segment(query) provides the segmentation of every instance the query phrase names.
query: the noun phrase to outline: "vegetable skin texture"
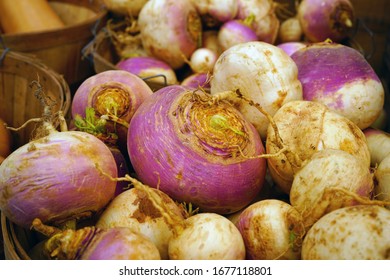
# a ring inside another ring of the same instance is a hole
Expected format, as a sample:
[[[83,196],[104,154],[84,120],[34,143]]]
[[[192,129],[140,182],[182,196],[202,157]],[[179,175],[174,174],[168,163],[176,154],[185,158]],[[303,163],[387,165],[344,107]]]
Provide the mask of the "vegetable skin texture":
[[[348,0],[303,0],[298,4],[297,15],[306,39],[311,42],[321,42],[329,39],[334,42],[340,42],[347,37],[348,32],[352,30],[355,19],[355,14],[353,4]]]
[[[156,91],[153,96],[141,105],[131,120],[128,136],[128,149],[130,160],[141,182],[151,187],[158,188],[175,200],[182,202],[191,203],[202,211],[208,211],[223,214],[234,212],[246,206],[261,189],[264,182],[266,168],[264,158],[256,158],[264,152],[264,147],[258,134],[254,128],[230,103],[223,101],[210,105],[211,98],[209,94],[199,91],[194,91],[182,86],[172,85]],[[252,159],[246,157],[257,157]],[[222,119],[222,123],[217,122]]]
[[[140,30],[142,43],[145,50],[148,55],[162,60],[169,64],[175,70],[185,65],[186,58],[188,60],[197,47],[201,37],[202,31],[202,26],[200,17],[195,8],[189,0],[183,0],[179,1],[173,0],[149,0],[144,6],[139,15],[138,24]]]
[[[282,105],[293,100],[302,100],[302,87],[301,83],[298,79],[298,70],[293,60],[281,49],[273,45],[263,42],[257,41],[238,44],[228,49],[220,55],[213,69],[213,77],[210,82],[210,91],[212,95],[217,95],[221,92],[239,90],[242,95],[259,104],[272,116],[277,112]],[[240,111],[255,127],[263,139],[265,139],[269,122],[266,116],[258,111],[259,110],[246,102],[236,98],[232,98],[233,103],[236,104]]]
[[[246,253],[246,259],[253,259],[276,260],[274,259],[296,260],[300,259],[301,244],[305,231],[302,217],[296,209],[286,202],[275,199],[265,199],[256,202],[246,207],[236,219],[235,224],[243,237],[245,243]]]
[[[113,197],[117,183],[101,173],[102,170],[113,177],[117,177],[117,167],[111,151],[104,143],[94,136],[84,132],[77,131],[54,132],[45,137],[30,142],[22,146],[9,155],[0,166],[0,209],[13,223],[25,228],[29,228],[34,218],[38,218],[47,223],[60,223],[70,219],[88,217],[102,209]]]
[[[353,48],[340,44],[324,42],[320,43],[312,44],[293,53],[291,56],[298,68],[298,77],[302,84],[303,88],[303,99],[323,103],[332,110],[348,118],[356,124],[360,129],[364,129],[370,126],[380,116],[384,103],[384,88],[379,78],[371,66],[363,56],[363,55]]]
[[[172,237],[169,243],[169,255],[171,260],[241,260],[245,259],[245,247],[243,239],[240,233],[233,223],[224,216],[213,213],[198,213],[186,219],[184,225],[184,229],[176,235]]]
[[[390,210],[380,206],[368,205],[359,205],[341,208],[331,212],[323,217],[312,226],[305,236],[302,246],[302,259],[305,260],[390,260],[390,234]]]
[[[309,228],[319,219],[326,214],[339,208],[359,204],[354,198],[347,194],[338,192],[337,190],[346,190],[363,198],[370,199],[374,188],[374,180],[369,168],[356,157],[343,150],[333,149],[325,149],[316,152],[308,161],[294,176],[289,196],[291,205],[300,212],[304,220],[305,228]]]
[[[299,161],[283,154],[277,157],[268,158],[267,163],[268,169],[273,180],[279,187],[283,191],[289,195],[290,189],[296,172],[312,157],[315,152],[328,148],[339,149],[347,152],[357,157],[361,162],[361,164],[369,168],[370,164],[370,156],[367,142],[363,133],[352,121],[336,113],[331,111],[325,105],[313,101],[302,100],[298,101],[291,101],[282,106],[273,117],[274,122],[278,128],[278,131],[283,142],[291,152],[291,153],[299,158]],[[281,150],[277,145],[277,141],[272,127],[270,126],[268,130],[266,142],[266,154],[273,154]]]
[[[168,259],[168,244],[170,239],[174,233],[172,226],[165,221],[164,214],[160,212],[160,210],[155,207],[152,201],[144,191],[134,188],[132,188],[122,193],[113,199],[100,216],[96,223],[96,227],[101,228],[126,227],[130,228],[134,231],[143,235],[153,242],[159,250],[160,255],[162,259]],[[186,217],[184,211],[168,196],[159,190],[150,188],[150,190],[156,193],[162,200],[166,207],[170,208],[169,215],[175,215],[175,220],[182,220]]]
[[[0,22],[1,30],[6,34],[13,34],[33,32],[43,32],[63,28],[65,25],[60,18],[51,7],[47,0],[17,0],[19,1],[2,0],[0,3]]]

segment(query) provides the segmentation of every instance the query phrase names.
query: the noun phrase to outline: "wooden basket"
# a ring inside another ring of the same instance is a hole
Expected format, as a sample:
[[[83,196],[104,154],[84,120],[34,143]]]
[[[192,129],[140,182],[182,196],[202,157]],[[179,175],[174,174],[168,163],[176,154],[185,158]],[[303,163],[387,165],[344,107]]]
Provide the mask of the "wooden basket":
[[[11,127],[19,127],[25,123],[29,119],[42,117],[43,109],[42,105],[34,95],[34,89],[29,86],[34,81],[38,81],[47,95],[56,102],[54,109],[56,111],[62,110],[65,115],[68,113],[71,102],[71,95],[69,87],[63,77],[34,57],[29,56],[25,54],[0,49],[0,117]],[[12,132],[14,149],[28,142],[34,130],[35,126],[33,123],[16,132]]]
[[[47,96],[55,101],[54,111],[62,110],[65,115],[68,113],[71,102],[71,95],[69,87],[63,77],[34,57],[21,53],[0,49],[0,117],[10,126],[15,127],[19,127],[32,118],[42,117],[43,108],[40,102],[34,95],[34,91],[30,86],[33,81],[38,81]],[[2,213],[1,224],[4,247],[4,253],[0,253],[7,259],[29,259],[28,255],[25,250],[32,242],[33,235],[29,232],[18,227],[9,222]],[[15,149],[29,141],[35,127],[35,124],[31,124],[17,132],[12,132],[14,148]]]
[[[82,49],[94,36],[107,17],[107,12],[101,0],[49,0],[50,4],[66,25],[66,27],[59,29],[42,32],[35,32],[15,34],[0,34],[0,47],[7,48],[13,51],[23,52],[35,55],[51,68],[58,73],[64,75],[65,79],[70,85],[74,84],[78,84],[86,78],[94,73],[93,69],[88,61],[84,60],[82,56]]]

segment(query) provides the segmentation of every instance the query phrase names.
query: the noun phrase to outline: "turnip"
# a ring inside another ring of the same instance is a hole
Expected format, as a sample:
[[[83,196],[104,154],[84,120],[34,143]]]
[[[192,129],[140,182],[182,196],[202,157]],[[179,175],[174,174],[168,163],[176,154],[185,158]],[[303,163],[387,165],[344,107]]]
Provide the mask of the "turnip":
[[[370,205],[358,205],[338,209],[329,213],[324,216],[313,225],[307,233],[302,244],[302,260],[308,260],[390,260],[390,244],[390,210],[380,206]]]
[[[123,192],[112,200],[99,217],[95,225],[98,228],[129,227],[135,232],[142,234],[154,243],[159,250],[162,259],[168,259],[168,245],[169,241],[173,235],[173,229],[171,225],[166,223],[164,216],[160,211],[160,209],[156,208],[147,194],[142,189],[132,188]],[[175,215],[177,220],[184,219],[186,216],[182,208],[177,205],[172,199],[158,189],[150,189],[150,191],[155,192],[161,199],[165,205],[165,207],[169,207],[169,211],[170,215]]]
[[[123,178],[118,178],[115,180],[126,180],[132,183],[135,189],[144,191],[152,205],[155,207],[165,220],[167,225],[171,225],[172,234],[168,242],[168,253],[169,259],[176,260],[195,260],[208,260],[223,259],[242,260],[245,256],[245,249],[244,242],[240,233],[233,223],[225,217],[216,213],[209,212],[205,212],[198,214],[195,212],[188,211],[189,217],[183,220],[181,216],[174,212],[178,212],[169,203],[166,203],[166,199],[148,186],[137,180],[127,175]]]
[[[328,148],[343,150],[357,157],[363,166],[370,167],[370,155],[366,139],[362,131],[350,120],[332,111],[324,105],[313,101],[300,100],[288,102],[279,109],[273,117],[273,120],[278,130],[276,135],[273,125],[268,128],[266,143],[266,148],[267,154],[275,154],[284,147],[288,150],[278,156],[271,157],[267,159],[268,167],[273,180],[284,192],[289,193],[296,172],[318,151]]]
[[[41,91],[39,87],[36,93],[45,108],[43,117],[39,119],[43,122],[38,128],[38,132],[35,139],[13,151],[0,166],[0,210],[6,215],[9,220],[22,227],[29,228],[36,217],[48,224],[61,224],[79,219],[89,218],[104,208],[115,195],[116,183],[101,174],[101,170],[113,177],[117,176],[117,166],[112,153],[106,144],[91,134],[80,131],[67,131],[65,119],[59,111],[58,114],[61,125],[61,132],[57,131],[52,124],[57,121],[55,112],[51,112],[52,106]]]
[[[363,132],[366,138],[371,158],[370,163],[371,161],[371,166],[374,167],[380,164],[385,157],[390,154],[390,134],[382,130],[369,127],[369,128],[364,129]]]
[[[121,60],[116,64],[116,68],[127,71],[149,81],[164,84],[177,84],[178,82],[176,74],[174,70],[166,63],[156,58],[150,57],[133,57]]]
[[[386,201],[390,203],[390,156],[388,152],[387,155],[380,162],[374,174],[375,174],[375,178],[377,183],[375,187],[375,197],[380,200]],[[390,205],[385,206],[390,209]],[[386,152],[389,150],[385,150]]]
[[[290,192],[290,202],[301,214],[303,218],[305,227],[308,228],[320,218],[329,212],[339,208],[365,202],[369,204],[374,202],[370,200],[374,187],[373,175],[371,173],[369,167],[353,155],[343,150],[331,149],[325,149],[316,152],[301,169],[295,173]],[[355,198],[357,194],[360,198],[357,202]]]
[[[266,259],[270,260],[277,259],[300,259],[301,247],[302,241],[305,234],[305,230],[302,217],[296,209],[286,202],[275,199],[265,199],[254,203],[245,208],[236,219],[235,223],[241,234],[244,240],[246,251],[246,259]]]
[[[97,228],[93,226],[84,227],[76,230],[70,229],[60,230],[56,228],[45,225],[38,219],[34,219],[32,226],[33,229],[48,237],[48,239],[44,241],[42,254],[47,256],[48,259],[63,260],[160,260],[159,252],[156,246],[147,238],[141,234],[135,232],[131,229],[126,227],[119,227],[104,229]]]
[[[210,91],[213,96],[217,96],[222,92],[239,90],[241,94],[252,101],[260,104],[266,112],[272,116],[284,104],[294,100],[302,100],[302,90],[301,83],[298,79],[298,70],[293,60],[282,49],[267,43],[258,41],[244,43],[233,46],[220,55],[213,69],[213,77],[210,82]],[[230,98],[247,120],[253,124],[263,139],[265,139],[269,121],[267,117],[248,103],[234,97]]]
[[[182,86],[185,86],[190,88],[197,89],[201,88],[208,92],[210,91],[210,80],[211,76],[210,73],[193,73],[185,78],[181,83]]]
[[[86,109],[85,118],[80,117],[82,116],[76,115],[72,122],[75,130],[81,131],[89,133],[93,135],[102,141],[107,145],[111,152],[114,157],[117,166],[118,176],[121,177],[129,173],[129,169],[130,171],[127,155],[127,153],[125,154],[121,151],[117,144],[118,139],[116,135],[110,132],[110,128],[107,128],[107,120],[97,117],[93,108],[87,107]],[[118,182],[116,187],[115,196],[116,196],[128,188],[128,182]]]
[[[298,68],[298,77],[302,84],[303,88],[303,99],[306,100],[316,101],[324,104],[334,111],[348,118],[356,124],[360,129],[364,129],[370,126],[380,115],[384,105],[384,88],[379,78],[371,66],[361,53],[350,47],[340,44],[324,42],[310,45],[295,52],[291,56]]]
[[[168,249],[170,259],[177,260],[243,260],[245,257],[245,247],[243,239],[240,233],[233,223],[224,216],[213,213],[199,213],[187,218],[184,222],[184,228],[171,238]]]
[[[128,124],[139,105],[148,97],[154,93],[146,82],[136,75],[124,70],[108,70],[96,74],[84,80],[76,90],[72,99],[71,112],[72,120],[79,116],[84,118],[88,107],[93,108],[97,117],[108,117],[109,122],[106,125],[109,132],[116,134],[118,140],[117,144],[123,153],[127,153],[126,149],[127,137],[127,130]],[[114,117],[115,122],[110,118]]]
[[[177,201],[191,203],[205,212],[214,212],[220,214],[227,214],[237,211],[247,205],[260,190],[264,182],[266,168],[265,159],[260,157],[265,149],[256,130],[242,115],[235,107],[225,100],[216,101],[207,93],[201,90],[195,90],[176,85],[171,85],[157,91],[138,108],[130,123],[128,134],[128,149],[130,160],[141,182],[151,187],[158,188]]]
[[[149,0],[144,6],[140,12],[138,22],[143,46],[149,56],[155,57],[164,61],[170,65],[175,70],[185,65],[186,58],[188,60],[193,52],[197,49],[201,37],[202,29],[201,19],[196,9],[190,0],[183,0],[179,1],[171,0]]]
[[[312,42],[321,42],[329,39],[335,42],[340,42],[347,37],[348,33],[353,28],[355,19],[354,8],[350,0],[301,0],[298,6],[297,16],[301,24],[303,33],[304,33],[306,39]]]
[[[278,36],[280,43],[293,42],[298,42],[302,41],[303,33],[301,25],[298,18],[294,16],[287,19],[283,21],[280,25]]]
[[[226,22],[235,18],[237,14],[238,10],[238,6],[237,1],[239,0],[226,0],[222,1],[218,0],[191,0],[191,2],[194,6],[202,19],[202,21],[206,27],[218,27],[225,22]]]
[[[218,55],[213,50],[206,48],[197,48],[192,54],[190,58],[189,64],[191,68],[194,73],[211,73],[217,59]]]
[[[238,0],[238,8],[237,19],[243,20],[249,17],[253,17],[252,27],[255,31],[259,40],[267,43],[274,44],[276,40],[278,34],[280,23],[275,11],[275,5],[274,1],[270,0]]]
[[[235,19],[226,22],[219,28],[218,37],[218,43],[221,48],[222,52],[233,46],[242,43],[254,41],[258,41],[257,33],[251,28],[250,24],[246,24],[245,21]]]
[[[293,41],[295,42],[288,42],[279,44],[276,46],[282,49],[290,56],[295,52],[298,50],[307,46],[307,44],[303,42],[297,42]]]

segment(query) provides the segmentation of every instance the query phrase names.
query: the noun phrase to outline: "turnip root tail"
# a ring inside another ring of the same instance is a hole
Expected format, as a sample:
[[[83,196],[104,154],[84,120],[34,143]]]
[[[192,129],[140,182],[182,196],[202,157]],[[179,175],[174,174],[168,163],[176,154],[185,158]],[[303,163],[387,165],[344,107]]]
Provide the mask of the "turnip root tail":
[[[66,131],[68,130],[66,121],[62,111],[55,113],[53,112],[53,108],[57,105],[55,100],[53,100],[50,96],[46,95],[44,90],[39,81],[39,75],[37,80],[33,80],[30,84],[30,88],[36,87],[34,94],[41,104],[43,108],[43,113],[41,117],[33,118],[28,120],[23,124],[19,127],[16,128],[12,127],[6,126],[6,128],[12,131],[18,131],[24,129],[28,125],[34,122],[43,124],[39,129],[34,138],[40,138],[49,134],[52,132],[56,131],[54,123],[59,122],[61,131]],[[54,119],[57,118],[58,120]]]
[[[134,188],[138,189],[146,193],[155,208],[159,211],[166,221],[173,229],[173,233],[177,235],[181,233],[184,229],[184,225],[183,220],[179,219],[176,215],[173,214],[171,209],[165,204],[161,197],[148,186],[145,185],[136,179],[127,174],[123,177],[118,178],[114,178],[102,170],[97,165],[97,167],[103,175],[108,176],[111,180],[116,181],[127,181],[132,183]]]
[[[49,238],[45,243],[43,248],[44,254],[52,259],[71,260],[76,259],[88,243],[84,241],[90,239],[94,234],[97,228],[93,227],[85,227],[81,229],[77,230],[69,229],[63,230],[50,226],[44,225],[39,218],[33,220],[32,227],[33,229],[43,234]]]

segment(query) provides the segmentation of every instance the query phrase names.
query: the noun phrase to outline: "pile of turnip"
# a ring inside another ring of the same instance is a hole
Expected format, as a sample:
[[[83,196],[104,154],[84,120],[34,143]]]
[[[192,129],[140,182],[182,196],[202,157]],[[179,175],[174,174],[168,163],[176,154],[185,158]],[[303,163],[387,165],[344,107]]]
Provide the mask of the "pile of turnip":
[[[390,151],[390,135],[375,126],[384,113],[385,88],[376,72],[358,51],[342,43],[356,20],[349,0],[325,0],[319,10],[317,0],[303,0],[295,7],[295,11],[281,17],[281,7],[276,1],[266,0],[193,1],[153,0],[137,2],[133,9],[123,9],[124,1],[106,1],[107,8],[118,18],[131,16],[145,52],[142,56],[122,57],[114,69],[101,72],[89,77],[75,90],[69,120],[60,112],[51,112],[50,101],[41,93],[43,114],[39,119],[39,137],[13,151],[7,150],[0,166],[0,210],[14,224],[41,236],[43,242],[36,247],[45,259],[68,259],[233,260],[390,259]],[[165,82],[161,88],[152,90],[147,80],[164,76]]]

